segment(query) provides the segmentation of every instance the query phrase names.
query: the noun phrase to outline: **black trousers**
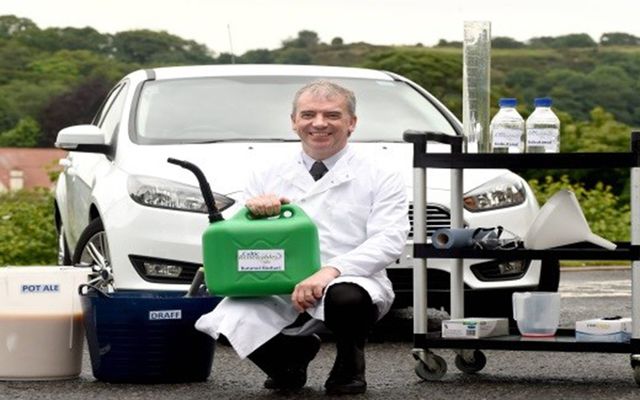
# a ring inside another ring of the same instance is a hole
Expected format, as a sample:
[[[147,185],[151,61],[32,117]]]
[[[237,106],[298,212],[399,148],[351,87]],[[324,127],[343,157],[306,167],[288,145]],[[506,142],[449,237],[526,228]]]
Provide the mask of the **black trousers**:
[[[377,319],[377,308],[373,303],[370,296],[366,290],[356,284],[343,282],[330,286],[325,295],[325,324],[330,331],[334,334],[337,342],[344,341],[355,342],[358,344],[364,343],[369,332]]]
[[[358,285],[350,283],[338,283],[328,288],[325,297],[325,325],[331,330],[335,337],[338,353],[338,358],[349,360],[354,349],[362,351],[368,334],[377,319],[377,310],[367,291]],[[287,368],[292,364],[299,363],[299,354],[304,350],[294,351],[290,349],[303,346],[305,342],[302,337],[288,336],[279,334],[270,340],[250,354],[249,358],[270,376],[277,376],[278,372]],[[301,325],[310,317],[305,313],[289,327]]]

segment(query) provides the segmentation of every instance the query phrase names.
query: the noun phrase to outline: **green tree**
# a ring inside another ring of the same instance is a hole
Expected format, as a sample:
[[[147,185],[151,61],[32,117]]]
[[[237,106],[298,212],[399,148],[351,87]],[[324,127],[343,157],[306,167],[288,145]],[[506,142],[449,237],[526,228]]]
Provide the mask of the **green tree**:
[[[542,36],[544,37],[536,37],[529,40],[529,46],[537,48],[590,48],[597,47],[597,43],[586,33],[582,33],[580,34],[571,34],[554,37]]]
[[[491,40],[491,48],[503,48],[508,49],[521,48],[525,47],[525,44],[514,39],[509,37],[492,37]]]
[[[369,68],[381,69],[401,74],[424,87],[440,100],[455,113],[460,117],[462,110],[461,96],[462,90],[462,69],[461,54],[431,52],[421,49],[399,49],[381,52],[369,56],[362,66]]]
[[[67,126],[73,125],[90,123],[107,93],[112,86],[112,82],[102,77],[97,76],[90,80],[84,82],[68,91],[55,96],[51,97],[39,115],[42,128],[42,132],[39,145],[43,147],[49,147],[53,146],[59,130]]]
[[[39,53],[28,47],[21,44],[14,40],[6,40],[0,39],[0,85],[6,84],[15,79],[29,79],[28,72],[28,66],[30,63]]]
[[[39,141],[40,135],[40,127],[34,119],[30,117],[25,117],[20,120],[14,128],[4,132],[0,132],[0,147],[36,147]]]
[[[554,44],[555,38],[548,36],[543,36],[541,37],[536,37],[529,39],[528,44],[530,47],[537,48],[545,48],[552,47],[553,42]]]
[[[339,47],[344,45],[344,42],[342,38],[340,37],[334,37],[331,41],[331,46],[334,47]]]
[[[12,103],[5,98],[0,96],[0,133],[8,130],[15,126],[20,118],[19,114]]]
[[[205,46],[193,41],[188,41],[176,36],[163,31],[158,32],[149,30],[135,30],[116,33],[113,37],[112,47],[114,56],[119,60],[126,62],[145,64],[153,63],[158,64],[194,64],[211,63],[214,61],[210,50]]]
[[[607,112],[601,107],[597,107],[590,111],[590,120],[586,121],[569,124],[564,130],[562,140],[562,152],[624,152],[630,150],[630,136],[631,128],[623,123],[617,121],[611,113]]]
[[[536,83],[537,79],[539,76],[539,71],[536,71],[534,68],[526,67],[524,68],[516,68],[508,72],[505,77],[505,84],[509,87],[516,88],[520,89],[532,86]]]
[[[231,64],[235,63],[235,56],[230,53],[224,52],[219,54],[219,55],[215,61],[218,64]]]
[[[47,81],[37,82],[33,80],[21,80],[15,79],[4,85],[0,86],[0,98],[4,98],[16,113],[17,120],[29,116],[35,120],[51,97],[60,93],[67,89],[62,83],[53,81],[49,82]]]
[[[582,33],[580,34],[571,34],[559,36],[555,38],[552,44],[552,47],[559,48],[588,48],[597,47],[597,43],[586,33]]]
[[[444,39],[440,39],[436,45],[436,47],[448,47],[459,48],[463,48],[463,45],[462,41],[448,41]]]
[[[316,47],[320,42],[319,38],[316,32],[311,31],[307,30],[303,30],[298,32],[297,38],[284,40],[282,43],[282,48],[294,47],[292,48],[310,49]]]
[[[640,46],[640,38],[630,34],[618,32],[609,32],[601,35],[599,43],[603,46]]]
[[[50,265],[56,263],[57,243],[53,211],[53,194],[47,189],[39,189],[37,190],[24,190],[0,194],[0,251],[0,265]]]
[[[578,120],[587,119],[589,110],[597,106],[592,95],[596,90],[595,82],[585,74],[568,69],[559,68],[551,70],[538,79],[535,88],[535,97],[550,96],[554,99],[554,107],[563,110],[571,110],[571,115]],[[530,98],[526,100],[531,104],[534,98]]]
[[[37,29],[29,29],[22,32],[16,36],[19,42],[29,47],[43,51],[52,52],[65,49],[70,50],[88,50],[93,52],[106,54],[109,50],[109,46],[111,39],[110,35],[102,35],[94,29],[90,27],[80,28],[68,28],[48,28],[43,30]]]
[[[34,30],[38,29],[37,25],[30,20],[26,18],[20,18],[14,15],[4,15],[0,17],[0,38],[9,38],[15,36],[15,35],[28,30]]]
[[[131,67],[108,57],[86,50],[61,50],[54,53],[48,53],[38,58],[29,64],[29,69],[31,73],[31,80],[38,82],[45,82],[49,84],[56,82],[67,88],[70,86],[75,86],[83,81],[92,79],[96,76],[102,76],[114,82],[121,78]]]
[[[275,60],[277,63],[288,64],[293,64],[306,65],[311,64],[312,57],[308,50],[303,48],[298,48],[293,47],[289,48],[286,48],[278,52],[277,52]]]
[[[269,64],[274,62],[274,56],[269,50],[265,49],[257,49],[255,50],[251,50],[244,53],[241,57],[241,63]]]

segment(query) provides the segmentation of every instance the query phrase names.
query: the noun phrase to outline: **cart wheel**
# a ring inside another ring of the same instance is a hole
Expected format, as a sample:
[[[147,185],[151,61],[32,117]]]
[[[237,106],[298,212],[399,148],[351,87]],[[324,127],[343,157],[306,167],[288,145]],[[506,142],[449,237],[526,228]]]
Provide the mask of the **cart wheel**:
[[[637,385],[640,386],[640,365],[637,365],[633,367],[633,373],[634,379]]]
[[[460,354],[456,355],[455,360],[455,364],[458,369],[462,372],[468,374],[472,374],[477,372],[481,370],[485,367],[487,361],[485,354],[478,350],[473,351],[472,359],[466,359]]]
[[[415,371],[418,376],[424,380],[429,381],[434,381],[439,380],[446,374],[447,370],[447,365],[445,360],[441,357],[432,353],[426,355],[427,361],[418,360],[415,367]]]

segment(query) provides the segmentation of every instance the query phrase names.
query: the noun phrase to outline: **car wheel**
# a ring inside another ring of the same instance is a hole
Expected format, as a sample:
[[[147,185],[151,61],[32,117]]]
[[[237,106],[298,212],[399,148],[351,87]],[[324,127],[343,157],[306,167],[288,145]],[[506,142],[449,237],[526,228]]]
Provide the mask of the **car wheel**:
[[[71,265],[71,257],[70,252],[66,238],[65,233],[64,226],[60,225],[58,229],[58,242],[57,261],[58,265]]]
[[[83,264],[89,266],[97,265],[102,267],[111,265],[109,248],[107,238],[102,221],[98,218],[93,220],[85,229],[79,239],[72,260],[74,265]]]

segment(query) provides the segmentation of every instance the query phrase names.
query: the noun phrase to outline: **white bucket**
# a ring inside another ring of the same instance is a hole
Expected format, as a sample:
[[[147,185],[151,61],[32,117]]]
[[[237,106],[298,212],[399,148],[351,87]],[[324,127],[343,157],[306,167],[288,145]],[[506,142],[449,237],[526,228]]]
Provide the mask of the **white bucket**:
[[[545,337],[554,336],[559,325],[560,307],[560,294],[556,292],[517,292],[512,295],[513,301],[513,315],[522,336],[541,337]]]
[[[78,376],[81,370],[84,335],[84,329],[82,321],[82,310],[78,293],[78,286],[87,280],[88,270],[83,268],[46,266],[48,267],[10,267],[0,268],[0,380],[47,380],[72,378]]]

